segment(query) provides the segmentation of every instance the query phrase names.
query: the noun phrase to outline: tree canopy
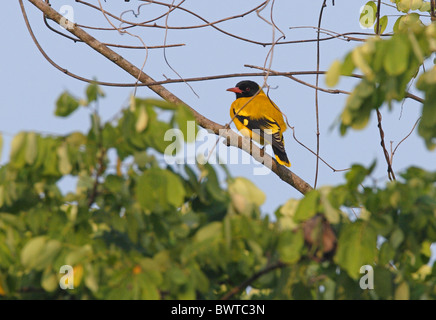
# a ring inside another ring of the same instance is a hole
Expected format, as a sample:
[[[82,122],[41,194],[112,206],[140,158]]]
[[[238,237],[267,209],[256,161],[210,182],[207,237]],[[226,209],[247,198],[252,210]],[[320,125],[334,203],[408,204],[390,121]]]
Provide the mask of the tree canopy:
[[[187,125],[192,122],[217,134],[224,126],[213,123],[168,93],[162,93],[162,99],[132,96],[128,104],[112,119],[102,121],[98,107],[106,103],[104,90],[96,81],[87,85],[82,96],[77,97],[67,91],[61,93],[54,107],[54,115],[68,119],[79,107],[89,110],[89,125],[86,132],[76,131],[63,135],[46,134],[34,131],[21,131],[12,139],[8,162],[0,167],[0,298],[11,299],[304,299],[436,299],[436,268],[432,261],[432,244],[436,242],[436,173],[412,166],[400,172],[393,172],[392,159],[396,149],[389,153],[384,143],[380,108],[396,108],[403,99],[414,99],[422,104],[421,118],[417,122],[417,131],[430,151],[436,146],[436,86],[435,67],[426,68],[436,48],[435,2],[396,0],[391,3],[400,14],[391,32],[384,38],[388,16],[380,16],[380,1],[368,1],[359,19],[374,26],[374,35],[333,63],[325,76],[327,85],[334,88],[341,76],[357,78],[358,83],[348,97],[340,118],[339,131],[343,134],[364,128],[373,114],[377,115],[389,181],[382,185],[371,183],[375,162],[368,167],[357,163],[344,173],[345,184],[308,188],[297,176],[274,163],[272,170],[291,187],[297,188],[305,196],[278,204],[273,216],[263,214],[260,208],[265,200],[265,193],[248,179],[230,174],[226,165],[212,165],[206,162],[191,164],[169,164],[164,161],[171,145],[188,143]],[[63,193],[59,185],[65,178],[74,181],[75,189]],[[165,132],[178,128],[185,140],[165,138]],[[235,146],[252,152],[254,145],[237,142]],[[419,97],[408,90],[415,78]],[[153,83],[144,74],[141,82]],[[155,90],[160,90],[157,84],[148,84]]]

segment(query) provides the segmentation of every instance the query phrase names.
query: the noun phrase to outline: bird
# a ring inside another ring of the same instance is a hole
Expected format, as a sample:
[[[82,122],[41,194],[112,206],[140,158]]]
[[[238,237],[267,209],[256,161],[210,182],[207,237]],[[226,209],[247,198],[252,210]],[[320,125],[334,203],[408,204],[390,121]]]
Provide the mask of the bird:
[[[287,127],[282,113],[275,103],[267,96],[256,82],[248,80],[244,80],[237,83],[235,87],[226,90],[236,94],[236,100],[231,104],[230,111],[230,115],[237,128],[243,135],[248,137],[265,146],[265,141],[271,144],[275,157],[278,163],[287,167],[291,166],[284,147],[283,133]]]

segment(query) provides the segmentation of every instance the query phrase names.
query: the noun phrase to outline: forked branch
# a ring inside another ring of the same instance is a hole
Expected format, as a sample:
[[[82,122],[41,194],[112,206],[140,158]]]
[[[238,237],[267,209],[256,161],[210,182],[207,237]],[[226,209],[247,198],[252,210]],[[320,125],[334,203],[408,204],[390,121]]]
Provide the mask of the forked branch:
[[[214,133],[223,137],[229,141],[238,141],[232,145],[241,149],[250,154],[257,161],[261,163],[267,162],[272,164],[270,169],[285,182],[303,194],[307,193],[313,188],[305,181],[286,168],[278,164],[275,159],[266,154],[262,155],[260,148],[256,145],[247,139],[235,139],[235,135],[239,137],[235,132],[203,116],[190,106],[190,108],[197,122],[200,126]],[[148,87],[155,93],[163,99],[169,102],[181,105],[185,103],[171,92],[161,85],[157,84],[155,80],[118,54],[76,25],[72,24],[66,29],[72,34],[96,51],[111,61]],[[61,24],[63,16],[41,0],[27,0],[31,3],[50,19],[59,24]],[[23,15],[27,22],[23,0],[19,0]],[[241,141],[248,140],[243,143],[238,143]]]

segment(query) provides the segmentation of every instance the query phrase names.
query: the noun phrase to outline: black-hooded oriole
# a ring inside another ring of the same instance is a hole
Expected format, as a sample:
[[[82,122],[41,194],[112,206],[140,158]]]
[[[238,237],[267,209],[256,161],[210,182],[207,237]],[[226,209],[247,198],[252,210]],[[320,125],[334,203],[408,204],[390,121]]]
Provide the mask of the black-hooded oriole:
[[[252,81],[247,80],[237,83],[236,87],[227,89],[229,91],[236,93],[236,99],[231,105],[230,114],[238,130],[244,135],[258,142],[264,146],[265,140],[272,145],[276,160],[280,164],[289,167],[291,164],[286,154],[284,146],[283,133],[287,128],[282,114],[280,110],[265,94],[258,84]]]

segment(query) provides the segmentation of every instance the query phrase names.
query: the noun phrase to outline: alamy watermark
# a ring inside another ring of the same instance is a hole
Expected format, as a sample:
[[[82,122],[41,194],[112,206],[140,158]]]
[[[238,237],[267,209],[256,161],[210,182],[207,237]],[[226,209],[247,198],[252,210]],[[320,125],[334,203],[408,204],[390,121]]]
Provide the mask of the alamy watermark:
[[[362,29],[368,29],[372,28],[375,22],[376,13],[376,9],[374,9],[374,7],[367,5],[360,7],[360,13],[359,24]]]
[[[164,159],[167,164],[205,164],[206,162],[212,164],[248,164],[253,165],[253,175],[265,175],[271,173],[272,163],[272,159],[270,155],[259,148],[252,148],[251,155],[246,152],[239,152],[239,149],[226,147],[222,149],[223,143],[217,141],[217,137],[214,132],[207,130],[199,130],[196,135],[196,125],[195,121],[188,121],[186,130],[185,132],[187,136],[185,137],[183,131],[177,128],[173,128],[166,131],[164,137],[164,141],[172,141],[166,148],[164,154]],[[229,133],[228,129],[219,129],[219,136],[227,138],[227,145],[234,146],[238,145],[241,138],[243,150],[250,150],[250,140],[239,135]],[[258,141],[262,138],[267,141],[270,141],[272,134],[271,130],[259,131],[261,130],[252,130],[253,140]],[[185,144],[184,141],[194,141],[194,143]]]
[[[74,24],[74,10],[72,6],[68,5],[62,5],[60,8],[59,12],[62,16],[59,23],[62,29],[68,29],[66,30],[73,28]]]
[[[74,289],[74,270],[72,266],[70,265],[64,265],[60,267],[59,273],[64,275],[60,278],[59,283],[60,288],[65,290],[68,289]]]
[[[374,289],[374,271],[372,266],[368,265],[363,265],[360,269],[360,273],[363,274],[364,274],[360,279],[359,283],[360,287],[362,290],[369,289]]]

